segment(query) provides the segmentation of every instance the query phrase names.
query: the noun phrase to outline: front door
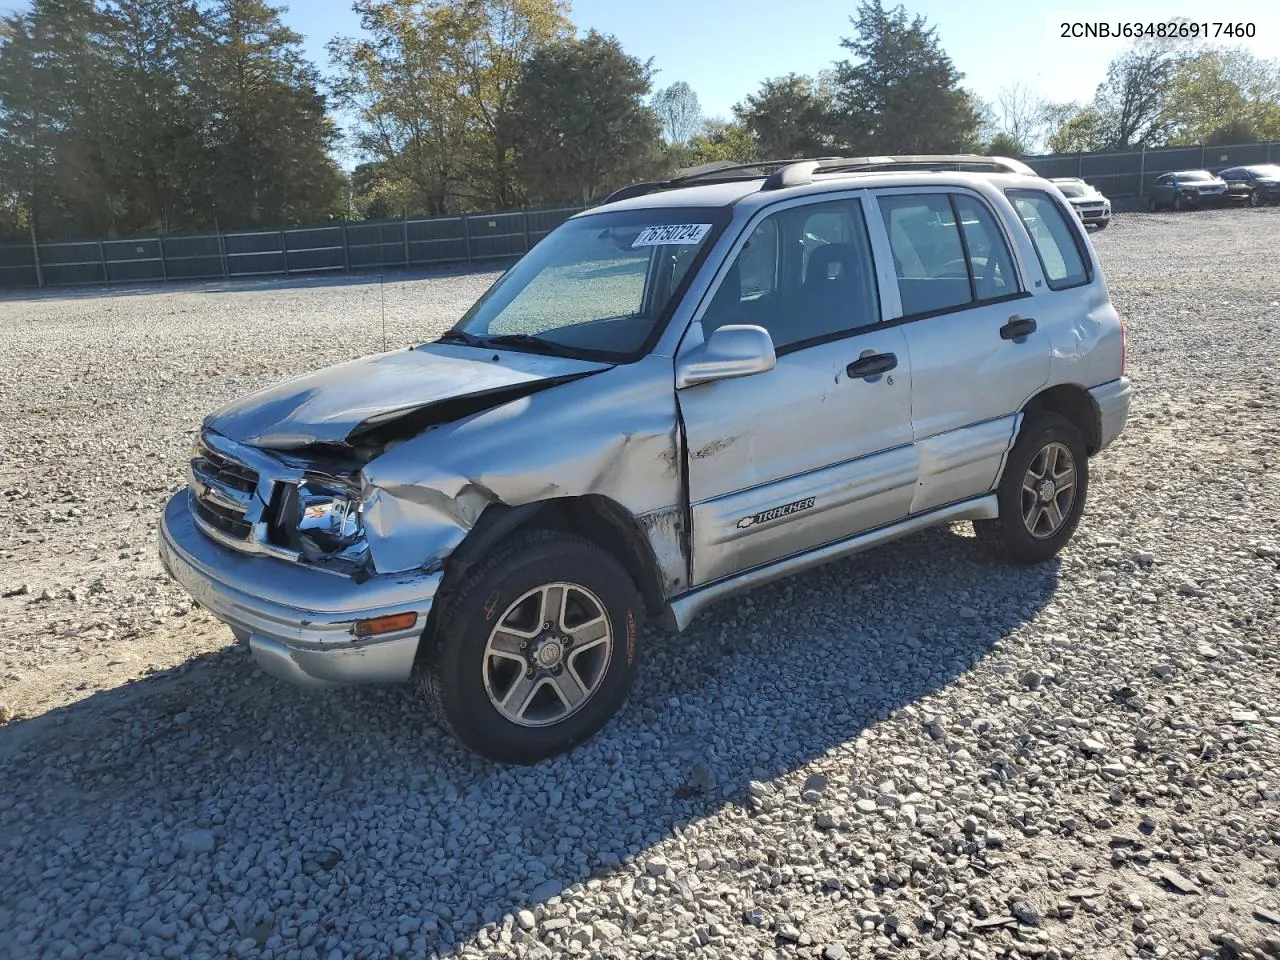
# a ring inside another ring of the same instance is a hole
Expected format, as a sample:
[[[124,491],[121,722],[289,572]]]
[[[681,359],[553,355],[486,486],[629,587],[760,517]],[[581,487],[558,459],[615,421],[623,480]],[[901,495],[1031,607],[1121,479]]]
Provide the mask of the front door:
[[[758,324],[770,332],[778,357],[774,370],[753,376],[700,384],[678,391],[685,440],[692,525],[692,583],[699,586],[906,517],[915,485],[916,463],[911,427],[911,368],[903,330],[882,326],[876,278],[861,200],[852,196],[833,201],[790,203],[757,220],[722,271],[716,291],[681,350],[700,343],[719,325]]]

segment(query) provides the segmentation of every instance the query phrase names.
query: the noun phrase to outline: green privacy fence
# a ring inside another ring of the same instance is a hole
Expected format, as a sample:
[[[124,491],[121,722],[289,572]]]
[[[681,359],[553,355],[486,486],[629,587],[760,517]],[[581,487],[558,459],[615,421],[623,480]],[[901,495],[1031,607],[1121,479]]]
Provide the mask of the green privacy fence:
[[[28,241],[0,242],[0,289],[181,280],[206,280],[408,269],[518,257],[581,207],[417,219],[352,222],[314,227],[62,242]],[[1219,170],[1229,166],[1280,162],[1280,142],[1025,157],[1025,161],[1044,177],[1081,177],[1112,197],[1144,196],[1156,176],[1173,170],[1200,169]]]
[[[1043,177],[1081,177],[1109,197],[1138,197],[1147,195],[1156,176],[1172,171],[1205,169],[1215,171],[1234,166],[1273,163],[1280,163],[1280,142],[1220,146],[1202,146],[1154,149],[1142,151],[1067,154],[1025,157],[1024,161]]]
[[[349,222],[315,227],[58,242],[37,241],[0,243],[0,289],[72,285],[105,285],[151,281],[208,280],[408,269],[518,257],[581,207],[419,219]]]

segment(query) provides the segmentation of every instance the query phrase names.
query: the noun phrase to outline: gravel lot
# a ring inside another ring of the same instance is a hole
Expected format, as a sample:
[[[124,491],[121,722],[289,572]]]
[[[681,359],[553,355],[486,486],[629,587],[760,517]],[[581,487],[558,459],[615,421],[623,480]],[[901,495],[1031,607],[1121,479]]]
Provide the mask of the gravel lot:
[[[0,956],[25,957],[510,957],[1253,957],[1280,956],[1280,652],[1277,647],[1280,462],[1280,208],[1121,216],[1096,241],[1130,333],[1130,371],[1138,391],[1129,430],[1095,463],[1090,505],[1077,538],[1054,565],[1010,571],[979,559],[966,524],[929,534],[718,604],[678,638],[649,633],[642,677],[621,717],[575,754],[531,768],[497,768],[466,755],[431,724],[411,689],[303,693],[269,679],[166,579],[154,555],[155,523],[200,417],[216,404],[294,372],[382,348],[378,282],[257,284],[0,298],[0,490],[8,523],[0,555],[0,802]],[[493,274],[450,274],[385,284],[387,344],[433,336],[485,288]]]

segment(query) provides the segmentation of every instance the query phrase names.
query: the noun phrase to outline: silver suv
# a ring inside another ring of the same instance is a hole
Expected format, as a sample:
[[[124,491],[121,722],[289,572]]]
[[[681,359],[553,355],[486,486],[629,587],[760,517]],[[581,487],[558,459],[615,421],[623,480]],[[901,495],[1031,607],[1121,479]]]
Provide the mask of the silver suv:
[[[190,486],[165,508],[159,551],[168,571],[245,642],[268,673],[309,686],[417,680],[439,721],[475,752],[501,761],[534,762],[588,739],[621,707],[634,678],[645,620],[682,630],[703,607],[727,595],[940,524],[972,520],[980,543],[1014,564],[1046,561],[1072,537],[1085,505],[1090,457],[1112,443],[1129,414],[1124,332],[1083,227],[1056,189],[1015,160],[963,156],[844,159],[733,167],[625,189],[559,227],[508,270],[440,340],[343,364],[260,391],[206,418],[190,463]]]

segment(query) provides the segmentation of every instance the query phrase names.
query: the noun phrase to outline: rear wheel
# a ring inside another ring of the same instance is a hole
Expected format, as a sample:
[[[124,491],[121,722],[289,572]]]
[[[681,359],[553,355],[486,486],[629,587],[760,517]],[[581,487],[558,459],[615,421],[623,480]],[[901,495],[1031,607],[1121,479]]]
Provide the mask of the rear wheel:
[[[1041,412],[1026,421],[1008,458],[997,493],[999,515],[997,519],[973,522],[977,540],[988,552],[1005,561],[1022,564],[1042,562],[1057,554],[1072,536],[1081,518],[1086,500],[1088,477],[1087,451],[1078,429],[1062,415]]]
[[[519,535],[477,567],[447,602],[434,637],[425,641],[416,676],[441,725],[475,753],[500,762],[531,763],[566,751],[594,735],[623,705],[635,675],[636,642],[642,611],[638,594],[626,570],[608,552],[580,537],[540,530]]]

